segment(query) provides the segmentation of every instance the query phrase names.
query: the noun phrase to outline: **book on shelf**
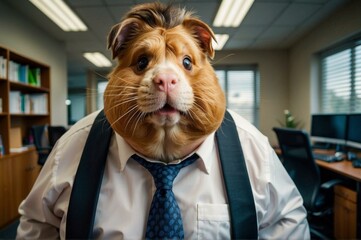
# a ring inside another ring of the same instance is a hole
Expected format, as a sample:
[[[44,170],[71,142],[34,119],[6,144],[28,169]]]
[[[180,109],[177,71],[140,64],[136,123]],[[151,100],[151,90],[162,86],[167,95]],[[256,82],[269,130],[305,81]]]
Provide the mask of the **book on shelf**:
[[[10,105],[10,113],[21,113],[21,92],[19,91],[10,91],[9,99]]]
[[[10,94],[10,113],[15,114],[48,114],[48,93],[44,93],[22,94],[20,91],[11,91]]]
[[[30,70],[29,68],[28,75],[28,84],[35,86],[36,86],[40,87],[41,85],[41,79],[40,68],[31,68]]]
[[[6,78],[7,63],[7,59],[3,56],[0,56],[0,78]]]
[[[29,73],[29,66],[27,65],[19,65],[18,74],[18,81],[24,83],[28,84],[27,78],[29,77],[27,77]]]
[[[14,82],[18,82],[31,85],[40,87],[41,85],[41,69],[39,68],[33,68],[28,65],[25,65],[17,63],[13,61],[10,61],[9,66],[9,80]]]
[[[30,113],[35,114],[48,114],[48,94],[44,93],[41,93],[37,94],[29,94],[30,108]]]

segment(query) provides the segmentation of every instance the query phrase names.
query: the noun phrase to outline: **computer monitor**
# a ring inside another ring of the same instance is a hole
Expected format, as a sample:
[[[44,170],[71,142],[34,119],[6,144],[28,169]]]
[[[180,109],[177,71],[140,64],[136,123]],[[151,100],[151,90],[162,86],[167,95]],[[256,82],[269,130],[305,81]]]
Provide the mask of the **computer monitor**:
[[[348,129],[347,133],[346,144],[347,146],[356,148],[361,149],[361,114],[350,114],[348,117]]]
[[[327,143],[339,145],[345,145],[346,141],[347,119],[347,114],[313,114],[311,124],[311,140],[315,142]]]

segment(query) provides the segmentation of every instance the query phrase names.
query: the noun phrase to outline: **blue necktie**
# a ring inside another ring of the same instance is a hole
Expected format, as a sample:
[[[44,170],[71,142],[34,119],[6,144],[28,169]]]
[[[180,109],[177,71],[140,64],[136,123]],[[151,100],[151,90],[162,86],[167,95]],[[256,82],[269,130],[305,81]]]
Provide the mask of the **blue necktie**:
[[[172,190],[173,182],[180,170],[180,169],[189,165],[196,161],[199,157],[195,153],[192,156],[178,164],[170,164],[166,165],[161,163],[151,163],[136,155],[131,156],[135,160],[150,172],[154,180],[156,188],[151,205],[148,218],[146,233],[146,239],[183,239],[184,235],[182,219],[179,207],[176,201],[174,194]]]

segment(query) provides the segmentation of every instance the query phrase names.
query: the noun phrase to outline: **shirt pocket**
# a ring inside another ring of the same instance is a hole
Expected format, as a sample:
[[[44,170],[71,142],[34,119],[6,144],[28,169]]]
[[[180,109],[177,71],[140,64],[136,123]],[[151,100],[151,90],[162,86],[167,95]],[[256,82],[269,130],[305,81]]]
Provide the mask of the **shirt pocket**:
[[[197,230],[198,240],[207,239],[205,240],[214,239],[230,239],[230,220],[228,206],[227,204],[209,204],[197,203]]]

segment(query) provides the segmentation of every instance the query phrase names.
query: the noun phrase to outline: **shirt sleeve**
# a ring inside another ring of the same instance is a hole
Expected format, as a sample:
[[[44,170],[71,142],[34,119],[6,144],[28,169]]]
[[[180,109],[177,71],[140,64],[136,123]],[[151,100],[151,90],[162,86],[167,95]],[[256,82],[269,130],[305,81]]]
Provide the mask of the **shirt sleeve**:
[[[62,217],[60,211],[57,216],[54,210],[55,200],[59,198],[59,194],[54,187],[54,181],[55,181],[53,173],[54,169],[54,157],[55,153],[52,153],[49,157],[31,191],[25,200],[19,205],[19,212],[21,216],[20,220],[20,224],[17,231],[17,239],[59,239],[59,228]]]
[[[17,239],[65,239],[65,228],[68,204],[75,175],[86,139],[95,115],[94,114],[82,120],[81,120],[63,135],[55,145],[40,173],[32,189],[27,197],[19,206],[20,222],[17,232]]]
[[[269,147],[269,174],[270,180],[267,184],[268,192],[267,209],[264,213],[262,218],[259,223],[259,239],[310,239],[310,234],[307,219],[307,213],[303,205],[303,200],[295,185],[284,168],[281,162],[271,147]]]

